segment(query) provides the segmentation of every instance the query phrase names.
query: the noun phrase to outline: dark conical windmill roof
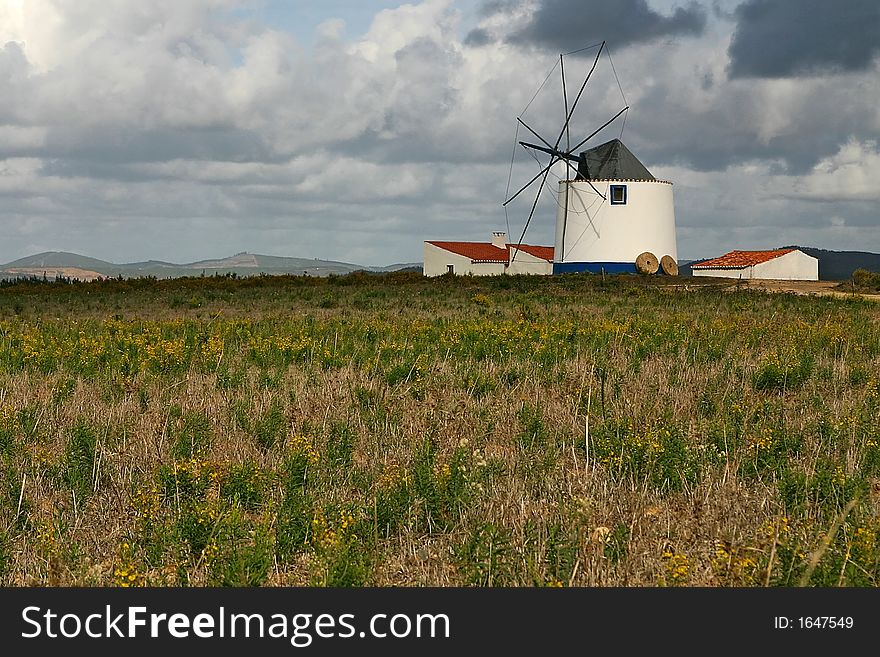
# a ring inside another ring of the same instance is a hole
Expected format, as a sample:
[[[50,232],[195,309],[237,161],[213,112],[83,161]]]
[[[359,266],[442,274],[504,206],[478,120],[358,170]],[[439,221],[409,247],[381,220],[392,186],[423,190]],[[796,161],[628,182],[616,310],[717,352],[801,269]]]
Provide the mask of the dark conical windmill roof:
[[[614,139],[581,153],[581,161],[585,162],[587,170],[585,174],[585,178],[595,180],[624,179],[654,181],[654,177],[647,169],[619,139]]]

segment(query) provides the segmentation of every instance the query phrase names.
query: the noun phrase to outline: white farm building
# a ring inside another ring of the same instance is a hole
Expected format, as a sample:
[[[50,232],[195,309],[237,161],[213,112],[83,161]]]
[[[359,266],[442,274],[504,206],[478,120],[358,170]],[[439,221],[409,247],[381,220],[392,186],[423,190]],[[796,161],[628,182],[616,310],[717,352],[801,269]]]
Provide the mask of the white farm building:
[[[508,243],[506,232],[493,232],[491,242],[424,241],[424,276],[432,277],[446,274],[469,275],[531,274],[548,275],[553,273],[553,247]]]
[[[693,276],[705,276],[744,279],[801,280],[816,281],[819,277],[819,262],[817,258],[810,256],[796,248],[787,248],[763,251],[743,251],[735,250],[717,258],[690,265]]]

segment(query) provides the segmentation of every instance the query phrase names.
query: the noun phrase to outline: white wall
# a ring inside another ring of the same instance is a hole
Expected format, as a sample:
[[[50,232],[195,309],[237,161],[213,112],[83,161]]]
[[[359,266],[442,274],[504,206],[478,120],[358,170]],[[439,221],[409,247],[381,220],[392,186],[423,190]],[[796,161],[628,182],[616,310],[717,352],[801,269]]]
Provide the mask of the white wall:
[[[753,267],[752,277],[759,279],[793,280],[818,280],[818,273],[819,263],[818,259],[810,256],[798,250],[782,255],[767,262],[758,264]]]
[[[506,273],[513,275],[518,274],[552,275],[552,271],[553,267],[552,263],[532,255],[524,251],[515,251],[515,247],[510,247],[513,261],[508,267]],[[515,252],[515,257],[512,256]]]
[[[505,273],[505,263],[472,263],[470,258],[456,254],[426,242],[424,244],[423,270],[424,276],[439,276],[447,273],[447,266],[451,264],[454,268],[454,274],[459,275],[497,275]]]
[[[692,269],[692,275],[696,277],[702,276],[709,277],[714,277],[740,279],[746,280],[752,278],[752,266],[748,267],[735,269]]]
[[[622,181],[592,181],[594,186],[607,197],[605,201],[584,181],[561,181],[559,187],[555,248],[556,262],[604,262],[633,263],[642,252],[649,251],[659,259],[667,254],[677,261],[677,247],[672,183],[660,181]],[[627,201],[625,205],[611,205],[610,200],[610,185],[627,185]],[[566,190],[568,194],[568,211],[566,212]]]
[[[740,279],[744,280],[753,279],[786,280],[818,280],[819,260],[798,250],[796,250],[766,262],[740,269],[692,269],[693,276],[705,276]]]

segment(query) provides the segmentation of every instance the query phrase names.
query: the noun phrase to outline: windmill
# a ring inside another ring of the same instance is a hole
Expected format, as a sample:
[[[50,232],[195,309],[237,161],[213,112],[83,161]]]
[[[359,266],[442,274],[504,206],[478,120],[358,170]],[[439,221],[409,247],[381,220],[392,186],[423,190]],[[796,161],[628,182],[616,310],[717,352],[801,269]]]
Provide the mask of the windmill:
[[[511,264],[516,258],[553,169],[559,163],[564,164],[566,175],[559,181],[553,273],[585,271],[655,273],[660,269],[669,276],[678,274],[672,183],[655,179],[619,138],[582,150],[591,140],[621,117],[625,120],[629,108],[621,91],[624,107],[572,145],[572,120],[588,84],[607,50],[605,41],[582,50],[560,55],[558,66],[561,72],[564,122],[547,140],[525,121],[521,113],[517,118],[517,136],[521,126],[535,139],[516,142],[539,163],[539,172],[504,201],[505,212],[512,202],[538,184],[518,244],[512,245]],[[565,74],[565,56],[597,48],[592,64],[570,104]]]

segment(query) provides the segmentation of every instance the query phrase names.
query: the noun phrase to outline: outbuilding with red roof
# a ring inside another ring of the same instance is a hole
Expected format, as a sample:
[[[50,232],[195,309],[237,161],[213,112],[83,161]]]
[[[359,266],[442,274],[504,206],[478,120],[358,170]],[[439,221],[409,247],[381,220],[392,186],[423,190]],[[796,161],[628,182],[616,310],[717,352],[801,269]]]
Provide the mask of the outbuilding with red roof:
[[[423,271],[426,276],[438,276],[449,273],[457,275],[469,275],[530,274],[549,275],[553,273],[554,247],[507,243],[507,234],[503,232],[493,232],[491,242],[425,241]]]
[[[819,260],[795,248],[783,248],[774,250],[752,251],[735,250],[716,258],[691,264],[691,269],[694,276],[706,276],[743,279],[804,280],[819,280]]]

